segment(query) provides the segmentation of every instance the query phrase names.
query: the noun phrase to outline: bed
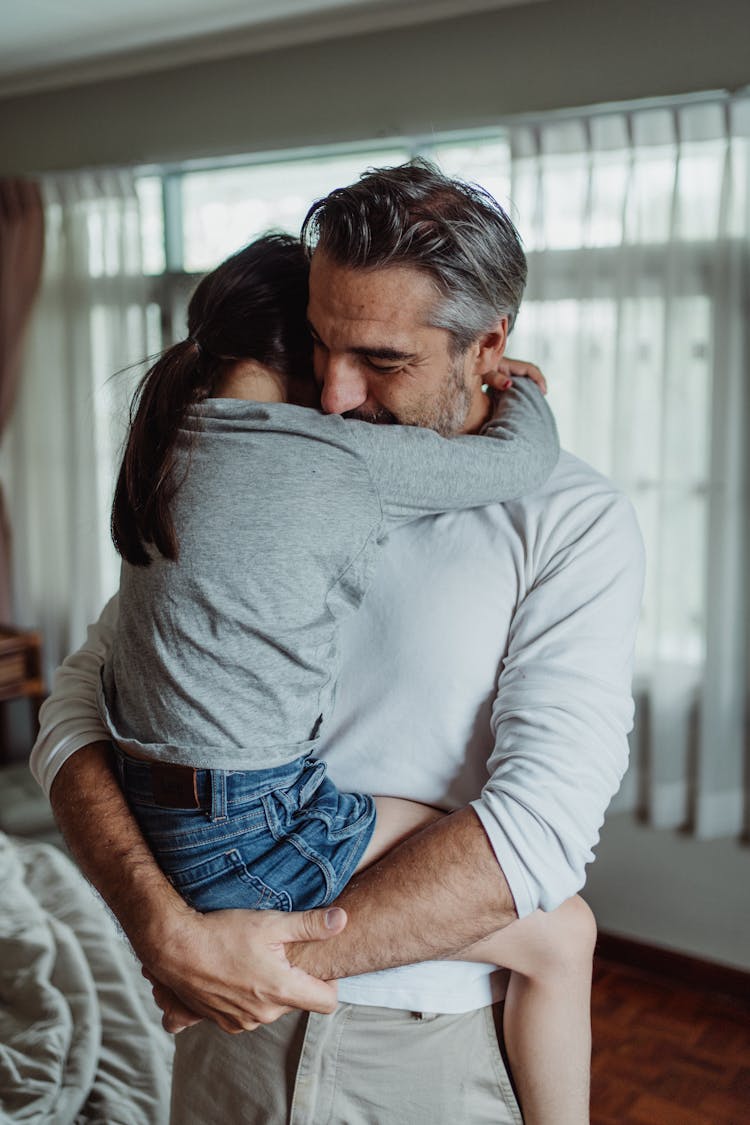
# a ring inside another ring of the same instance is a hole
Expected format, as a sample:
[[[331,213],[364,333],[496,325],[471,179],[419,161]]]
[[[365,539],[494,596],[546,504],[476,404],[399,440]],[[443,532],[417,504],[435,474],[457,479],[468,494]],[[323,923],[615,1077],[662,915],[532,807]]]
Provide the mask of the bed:
[[[66,855],[52,844],[13,838],[0,832],[0,1121],[4,1125],[18,1122],[57,1125],[163,1125],[168,1122],[172,1040],[160,1026],[159,1015],[135,958],[109,913]]]

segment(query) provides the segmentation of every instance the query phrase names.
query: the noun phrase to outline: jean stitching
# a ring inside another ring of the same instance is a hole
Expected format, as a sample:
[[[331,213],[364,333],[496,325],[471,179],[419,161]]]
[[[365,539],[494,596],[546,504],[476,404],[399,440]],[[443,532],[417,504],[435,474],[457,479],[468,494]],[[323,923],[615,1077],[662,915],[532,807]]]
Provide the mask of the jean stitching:
[[[338,841],[343,841],[349,837],[353,837],[358,835],[366,824],[368,820],[373,819],[374,807],[374,800],[369,795],[364,795],[363,803],[364,807],[363,812],[353,821],[349,823],[342,829],[331,829],[330,833],[331,839]]]
[[[326,887],[324,899],[319,905],[324,906],[329,904],[335,894],[336,888],[335,873],[331,865],[308,846],[302,837],[292,832],[284,838],[306,859],[317,867],[323,876]]]
[[[193,829],[186,829],[179,833],[152,830],[147,823],[142,826],[146,835],[155,842],[168,841],[171,846],[164,849],[165,854],[171,854],[175,852],[182,852],[212,844],[222,844],[247,835],[256,836],[264,831],[265,827],[264,820],[258,817],[248,824],[238,824],[236,820],[228,820],[221,830],[215,830],[211,832],[198,832]]]
[[[260,885],[262,892],[256,908],[261,909],[266,908],[273,908],[292,911],[292,900],[286,891],[279,891],[269,885],[259,876],[248,869],[240,853],[235,850],[226,855],[226,859],[231,859],[234,864],[237,875],[255,889]],[[266,900],[270,903],[270,907],[263,905]]]
[[[210,775],[210,785],[211,799],[210,816],[212,823],[222,823],[227,821],[227,807],[226,772],[219,770],[211,770]]]

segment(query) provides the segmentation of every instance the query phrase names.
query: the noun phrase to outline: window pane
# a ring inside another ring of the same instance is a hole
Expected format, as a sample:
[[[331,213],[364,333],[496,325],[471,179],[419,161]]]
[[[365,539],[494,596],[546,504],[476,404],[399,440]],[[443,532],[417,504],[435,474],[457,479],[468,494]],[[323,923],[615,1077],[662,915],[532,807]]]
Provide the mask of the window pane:
[[[158,355],[161,351],[163,347],[162,332],[162,311],[160,306],[155,303],[151,303],[146,306],[145,312],[146,318],[146,334],[147,356],[150,357]]]
[[[488,191],[507,209],[510,196],[510,147],[507,137],[492,137],[478,140],[474,142],[453,142],[437,145],[426,154],[438,164],[445,173],[480,185]]]
[[[626,218],[626,238],[633,243],[666,242],[672,235],[672,220],[675,186],[675,176],[677,151],[675,145],[636,149],[633,168],[633,180],[628,211]]]
[[[588,220],[587,246],[606,246],[617,245],[622,242],[624,209],[628,179],[629,159],[625,150],[615,152],[598,152],[593,154],[591,181],[591,196]]]
[[[549,249],[558,249],[580,247],[584,245],[585,216],[587,206],[589,171],[586,157],[555,154],[543,157],[542,209],[544,234],[542,244]]]
[[[513,216],[527,252],[543,249],[540,216],[540,203],[541,178],[538,160],[534,157],[519,157],[513,159],[511,190]]]
[[[410,157],[405,150],[389,150],[284,162],[185,174],[183,181],[184,267],[188,272],[200,272],[212,268],[224,258],[253,239],[270,230],[281,230],[297,234],[310,204],[334,188],[354,181],[369,166],[386,166],[403,162]]]
[[[187,310],[190,298],[196,287],[198,280],[195,276],[182,275],[169,279],[168,287],[164,290],[164,336],[162,347],[167,347],[184,338],[187,333]]]
[[[525,301],[512,337],[511,354],[538,362],[549,376],[549,403],[555,413],[562,445],[603,472],[610,475],[613,470],[613,434],[615,430],[615,391],[617,328],[617,309],[614,301],[605,299]]]
[[[85,264],[81,261],[82,273],[93,278],[115,277],[124,274],[140,277],[141,271],[139,236],[139,206],[134,200],[103,196],[99,198],[81,200],[74,209],[77,236],[76,245],[80,248],[84,247],[87,256]],[[85,239],[81,236],[85,225]]]
[[[747,217],[750,211],[750,137],[736,136],[730,141],[730,165],[728,177],[729,195],[729,203],[726,233],[733,238],[745,240],[747,236]]]
[[[659,623],[658,658],[666,662],[702,664],[705,657],[704,595],[706,571],[707,507],[705,494],[689,493],[674,487],[662,495],[660,507],[659,572],[660,578],[658,604]]]
[[[678,235],[687,240],[699,239],[712,240],[718,236],[722,186],[727,145],[725,141],[718,141],[683,145],[678,172]]]
[[[148,275],[159,275],[166,269],[165,256],[164,223],[161,177],[142,177],[135,182],[139,203],[143,272]]]
[[[664,391],[664,480],[666,484],[701,489],[709,477],[711,406],[711,301],[706,297],[697,297],[674,299],[671,306],[668,332],[669,358]]]
[[[665,360],[665,302],[662,294],[656,289],[652,294],[623,299],[620,310],[621,336],[621,408],[622,438],[627,444],[623,452],[624,471],[623,480],[629,487],[629,491],[647,491],[659,487],[662,471],[662,447],[663,391]]]
[[[96,304],[91,308],[89,322],[93,385],[94,437],[96,513],[87,513],[100,528],[108,528],[116,478],[127,432],[129,404],[138,382],[145,370],[144,357],[141,352],[144,335],[144,308],[138,304],[128,305],[124,310],[114,305]],[[97,539],[99,555],[99,572],[102,589],[107,596],[117,590],[121,563],[107,534]]]

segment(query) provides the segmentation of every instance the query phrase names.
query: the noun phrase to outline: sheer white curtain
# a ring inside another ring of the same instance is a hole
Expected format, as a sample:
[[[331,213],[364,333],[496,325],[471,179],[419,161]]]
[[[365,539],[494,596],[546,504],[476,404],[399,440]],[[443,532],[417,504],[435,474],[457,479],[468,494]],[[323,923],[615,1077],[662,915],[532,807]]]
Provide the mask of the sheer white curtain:
[[[637,505],[650,563],[637,663],[638,713],[631,768],[616,802],[664,827],[686,826],[707,837],[750,831],[746,725],[748,689],[748,595],[743,579],[750,538],[747,493],[750,406],[747,392],[750,279],[750,99],[736,97],[511,125],[503,136],[431,148],[446,169],[481,182],[510,203],[529,255],[530,283],[510,352],[538,360],[546,369],[564,444],[622,485]],[[50,667],[76,646],[117,582],[118,566],[107,530],[113,481],[129,397],[142,367],[116,374],[160,346],[142,271],[138,200],[130,173],[101,173],[49,179],[44,183],[47,244],[43,286],[30,336],[20,398],[0,454],[14,528],[16,621],[44,629]]]
[[[30,328],[20,395],[2,452],[14,531],[15,620],[43,629],[48,671],[84,639],[86,624],[96,618],[104,602],[117,586],[119,567],[109,536],[109,514],[117,457],[121,445],[130,394],[142,368],[122,370],[147,355],[145,283],[141,271],[138,202],[130,174],[102,172],[44,179],[46,243],[42,286]]]
[[[631,766],[616,807],[635,809],[659,827],[689,827],[702,837],[739,834],[748,824],[746,748],[748,597],[742,566],[747,553],[748,311],[750,292],[750,98],[588,116],[511,128],[511,200],[529,254],[530,283],[510,352],[537,359],[547,369],[564,444],[625,487],[638,511],[648,551],[648,576],[637,663],[638,714]]]

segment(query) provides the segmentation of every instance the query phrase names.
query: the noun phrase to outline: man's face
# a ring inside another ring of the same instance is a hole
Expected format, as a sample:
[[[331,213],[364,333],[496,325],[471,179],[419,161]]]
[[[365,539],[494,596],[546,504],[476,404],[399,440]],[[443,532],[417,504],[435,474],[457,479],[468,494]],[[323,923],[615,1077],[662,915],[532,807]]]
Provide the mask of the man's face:
[[[342,267],[317,250],[311,261],[308,319],[314,343],[314,370],[321,389],[322,410],[377,423],[396,423],[424,426],[447,435],[477,429],[486,419],[489,404],[483,393],[479,344],[456,356],[452,351],[449,331],[429,326],[430,314],[439,297],[430,276],[415,268],[395,265],[367,270]]]

